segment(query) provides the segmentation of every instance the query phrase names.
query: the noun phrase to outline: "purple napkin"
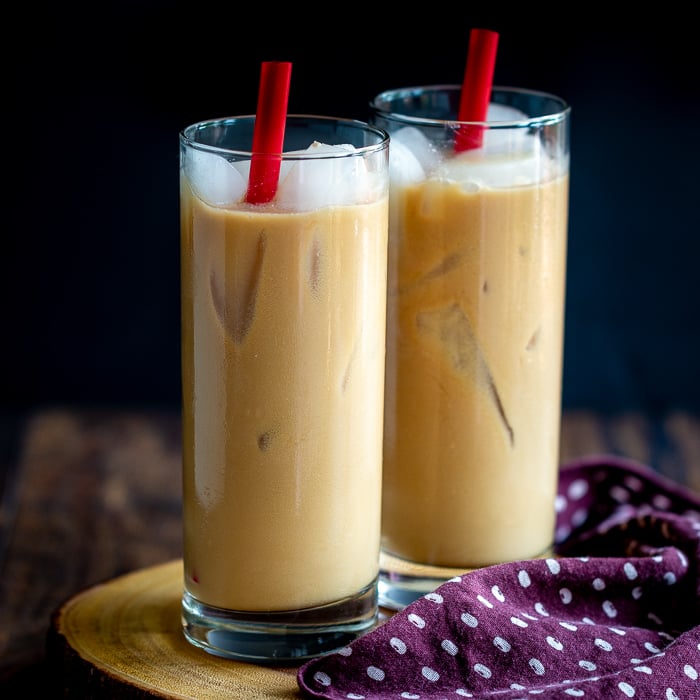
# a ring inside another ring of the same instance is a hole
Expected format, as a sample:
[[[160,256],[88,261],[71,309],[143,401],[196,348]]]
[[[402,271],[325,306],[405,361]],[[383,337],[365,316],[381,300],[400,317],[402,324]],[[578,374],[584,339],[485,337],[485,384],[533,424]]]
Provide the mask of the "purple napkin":
[[[303,697],[339,700],[499,698],[547,698],[699,700],[700,692],[700,496],[664,478],[640,463],[611,456],[598,456],[561,467],[557,511],[556,557],[507,563],[476,570],[450,580],[340,651],[310,661],[301,666],[296,677]]]

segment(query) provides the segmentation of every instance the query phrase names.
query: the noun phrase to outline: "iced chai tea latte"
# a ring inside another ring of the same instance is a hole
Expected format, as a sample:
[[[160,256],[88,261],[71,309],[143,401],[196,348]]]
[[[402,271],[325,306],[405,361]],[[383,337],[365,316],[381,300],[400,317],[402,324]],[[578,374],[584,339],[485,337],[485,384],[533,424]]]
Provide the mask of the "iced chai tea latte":
[[[242,203],[250,162],[244,150],[252,120],[241,118],[196,125],[184,131],[181,151],[182,297],[185,631],[191,641],[213,653],[247,659],[303,659],[345,644],[375,622],[379,557],[388,208],[388,159],[386,134],[357,122],[317,118],[288,117],[278,192],[268,205]]]
[[[545,555],[553,544],[559,448],[568,197],[568,107],[556,97],[518,90],[494,89],[481,147],[455,153],[456,116],[460,87],[444,86],[391,91],[374,98],[372,122],[391,133],[391,186],[383,486],[381,603],[398,609],[453,575],[474,567]]]

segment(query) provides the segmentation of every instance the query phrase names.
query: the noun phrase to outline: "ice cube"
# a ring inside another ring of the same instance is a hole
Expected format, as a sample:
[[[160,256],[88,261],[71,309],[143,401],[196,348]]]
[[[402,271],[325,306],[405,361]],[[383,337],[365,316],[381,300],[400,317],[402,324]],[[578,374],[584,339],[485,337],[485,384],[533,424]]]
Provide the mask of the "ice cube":
[[[523,125],[522,127],[509,126],[505,128],[489,128],[484,131],[484,136],[482,150],[488,153],[498,153],[528,150],[532,148],[535,140],[533,135],[527,126]],[[487,119],[490,123],[509,122],[527,122],[528,118],[527,114],[513,107],[501,104],[491,103],[488,108]]]
[[[476,191],[482,188],[502,188],[506,187],[532,185],[545,179],[549,161],[546,155],[533,152],[499,153],[486,155],[481,151],[466,151],[444,161],[438,173],[439,177],[459,183],[465,191]]]
[[[398,185],[421,181],[425,178],[426,174],[418,159],[412,152],[408,146],[403,143],[400,139],[392,138],[390,145],[390,176],[392,185]]]
[[[267,240],[264,232],[259,234],[256,241],[249,241],[254,244],[241,249],[237,257],[237,274],[233,275],[226,263],[226,256],[214,256],[209,273],[209,279],[212,304],[223,328],[236,344],[243,343],[254,321],[260,281],[266,252]]]
[[[515,440],[514,432],[508,418],[485,355],[481,347],[469,317],[457,303],[445,307],[419,312],[416,317],[416,325],[420,333],[438,343],[444,354],[444,359],[452,369],[466,381],[471,382],[482,390],[486,392],[492,402],[512,446]],[[449,265],[449,261],[445,261],[444,265]]]
[[[297,151],[289,153],[312,153],[318,157],[295,160],[283,160],[275,201],[280,207],[296,211],[306,211],[333,205],[346,205],[366,200],[371,188],[371,179],[367,172],[364,160],[358,157],[347,157],[356,150],[351,144],[330,145],[314,142],[304,151]]]
[[[236,166],[221,155],[191,148],[187,153],[184,168],[185,174],[197,196],[212,206],[230,206],[241,200],[245,193],[247,184],[247,173],[242,173]]]
[[[422,179],[436,167],[440,159],[439,153],[435,146],[421,130],[415,127],[410,126],[403,128],[392,134],[390,145],[390,164],[392,180],[407,181],[416,181]]]
[[[511,106],[495,103],[490,103],[487,112],[487,121],[492,122],[501,122],[524,121],[528,119],[528,115],[520,110]]]

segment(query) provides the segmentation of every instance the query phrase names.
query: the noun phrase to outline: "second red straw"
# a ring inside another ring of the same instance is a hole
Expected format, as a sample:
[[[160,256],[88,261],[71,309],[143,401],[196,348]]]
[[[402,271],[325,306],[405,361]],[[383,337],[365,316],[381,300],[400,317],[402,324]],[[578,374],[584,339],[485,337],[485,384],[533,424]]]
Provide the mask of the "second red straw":
[[[461,94],[458,116],[458,121],[486,122],[491,94],[499,34],[493,31],[484,29],[471,29],[468,54]],[[459,152],[481,147],[483,140],[483,127],[478,125],[460,126],[455,138],[455,150]]]
[[[292,63],[288,62],[269,61],[262,63],[256,117],[254,128],[250,173],[246,199],[247,203],[258,204],[267,203],[273,199],[277,191],[283,148]]]

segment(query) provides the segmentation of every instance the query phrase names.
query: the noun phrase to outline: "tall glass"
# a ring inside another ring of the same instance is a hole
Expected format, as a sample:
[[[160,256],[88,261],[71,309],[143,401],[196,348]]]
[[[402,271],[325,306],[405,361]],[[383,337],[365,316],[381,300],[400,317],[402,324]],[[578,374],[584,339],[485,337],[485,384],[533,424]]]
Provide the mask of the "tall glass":
[[[180,133],[184,533],[184,593],[182,604],[184,633],[189,641],[215,655],[254,661],[300,661],[343,646],[376,623],[379,558],[388,209],[388,134],[363,122],[294,114],[287,119],[279,185],[270,204],[245,204],[254,116],[242,116],[193,124]]]
[[[559,451],[569,174],[569,106],[556,96],[523,89],[494,88],[486,123],[472,124],[457,121],[461,86],[444,85],[389,90],[372,99],[370,121],[391,134],[391,175],[383,484],[382,555],[379,589],[381,605],[398,609],[448,579],[470,569],[507,561],[545,556],[553,544]],[[481,147],[462,149],[476,135]]]

